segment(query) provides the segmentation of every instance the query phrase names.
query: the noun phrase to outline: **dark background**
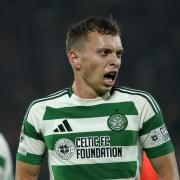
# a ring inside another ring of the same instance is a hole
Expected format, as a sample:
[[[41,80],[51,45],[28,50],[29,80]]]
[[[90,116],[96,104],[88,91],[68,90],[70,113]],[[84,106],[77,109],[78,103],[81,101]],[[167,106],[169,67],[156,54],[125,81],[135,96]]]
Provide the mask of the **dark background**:
[[[0,129],[5,135],[10,145],[12,152],[14,163],[18,144],[18,140],[23,117],[28,106],[33,100],[54,92],[71,85],[73,80],[72,71],[67,59],[65,51],[65,34],[70,25],[84,18],[98,16],[109,16],[111,13],[117,21],[122,24],[122,39],[125,51],[122,60],[121,70],[117,84],[147,91],[153,95],[160,105],[163,112],[165,121],[168,127],[171,138],[174,144],[178,163],[180,168],[180,140],[178,139],[180,134],[180,116],[179,112],[180,104],[180,86],[179,82],[180,74],[180,49],[180,16],[179,12],[180,4],[180,0],[108,0],[80,0],[76,1],[64,0],[51,0],[47,1],[43,0],[0,0],[0,116],[1,118]],[[46,166],[44,166],[39,179],[48,180]]]

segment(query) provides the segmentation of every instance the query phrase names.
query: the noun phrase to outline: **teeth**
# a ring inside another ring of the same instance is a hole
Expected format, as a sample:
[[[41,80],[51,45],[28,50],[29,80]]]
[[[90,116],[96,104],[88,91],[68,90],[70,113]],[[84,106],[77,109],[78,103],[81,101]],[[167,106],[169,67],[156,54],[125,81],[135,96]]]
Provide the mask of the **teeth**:
[[[106,80],[113,80],[113,78],[111,77],[105,77]]]
[[[105,76],[105,78],[109,79],[113,79],[111,80],[115,79],[115,75],[113,74],[109,74]]]
[[[111,75],[115,76],[116,74],[116,72],[110,72],[105,75]]]
[[[106,78],[108,77],[104,78],[104,82],[106,86],[112,86],[114,82],[115,81],[111,78]]]

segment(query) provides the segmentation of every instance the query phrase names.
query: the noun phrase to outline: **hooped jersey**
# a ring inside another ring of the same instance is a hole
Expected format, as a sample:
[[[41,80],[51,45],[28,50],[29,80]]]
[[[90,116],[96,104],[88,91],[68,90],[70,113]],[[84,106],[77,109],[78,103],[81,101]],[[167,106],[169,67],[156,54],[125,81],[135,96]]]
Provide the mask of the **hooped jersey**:
[[[8,144],[7,141],[2,133],[0,133],[0,180],[13,180],[14,176],[13,178],[13,165],[10,149]]]
[[[121,87],[114,87],[112,91],[101,97],[93,99],[83,99],[78,97],[73,93],[71,87],[35,101],[30,105],[24,118],[17,156],[17,160],[35,165],[41,165],[45,151],[48,151],[48,160],[51,180],[66,180],[77,179],[81,180],[116,179],[140,179],[142,160],[142,151],[145,151],[149,158],[154,158],[162,156],[173,151],[173,146],[164,123],[162,113],[157,103],[151,95],[142,91]]]

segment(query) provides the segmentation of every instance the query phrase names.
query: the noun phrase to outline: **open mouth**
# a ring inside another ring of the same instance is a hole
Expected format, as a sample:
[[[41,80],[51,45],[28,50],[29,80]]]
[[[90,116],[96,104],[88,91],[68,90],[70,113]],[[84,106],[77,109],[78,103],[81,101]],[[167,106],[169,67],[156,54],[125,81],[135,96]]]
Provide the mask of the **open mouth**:
[[[104,84],[107,86],[112,86],[114,84],[117,74],[117,72],[108,72],[110,73],[106,73],[104,76]]]

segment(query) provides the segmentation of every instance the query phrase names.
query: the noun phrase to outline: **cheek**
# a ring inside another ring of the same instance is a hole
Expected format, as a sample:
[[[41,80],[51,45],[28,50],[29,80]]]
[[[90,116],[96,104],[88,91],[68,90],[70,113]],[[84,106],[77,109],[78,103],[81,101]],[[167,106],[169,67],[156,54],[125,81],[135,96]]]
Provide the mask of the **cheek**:
[[[86,76],[86,78],[91,79],[95,79],[93,80],[100,78],[102,76],[104,67],[105,65],[102,60],[102,59],[97,58],[99,57],[94,56],[91,54],[92,55],[88,55],[88,59],[87,57],[82,60],[85,60],[81,62],[83,62],[81,67],[82,73],[83,71],[84,76]],[[92,58],[89,58],[90,57]]]
[[[86,69],[84,69],[84,73],[85,73],[87,77],[92,78],[92,77],[97,78],[100,72],[99,67],[96,65],[89,65],[89,67],[88,65]]]
[[[122,61],[120,57],[119,62],[119,66],[120,68],[121,64]]]
[[[90,82],[93,83],[99,82],[99,81],[102,76],[102,71],[99,65],[95,64],[90,64],[86,66],[87,67],[83,69],[83,74],[85,79]]]
[[[85,62],[84,63],[82,66],[82,69],[87,72],[93,72],[91,73],[95,72],[100,71],[102,64],[98,61],[95,59],[90,59],[92,60],[89,59]]]

